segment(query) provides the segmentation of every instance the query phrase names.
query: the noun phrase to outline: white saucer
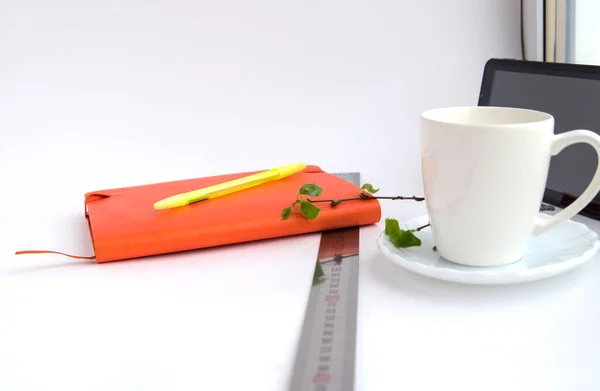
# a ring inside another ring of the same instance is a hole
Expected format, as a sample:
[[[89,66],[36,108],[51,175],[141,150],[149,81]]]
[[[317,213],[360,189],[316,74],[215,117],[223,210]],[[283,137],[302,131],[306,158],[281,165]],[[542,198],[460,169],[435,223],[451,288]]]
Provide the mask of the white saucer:
[[[545,234],[532,238],[529,243],[526,255],[519,261],[510,265],[498,267],[476,267],[460,265],[443,259],[433,249],[434,244],[430,226],[414,234],[422,240],[422,246],[403,249],[396,249],[390,242],[384,231],[378,238],[378,245],[383,254],[394,263],[413,272],[434,278],[449,281],[471,284],[510,284],[538,280],[559,274],[572,269],[593,258],[600,249],[600,242],[596,233],[583,224],[572,221],[567,221],[560,224]],[[399,225],[403,229],[411,229],[427,224],[429,216],[425,215]],[[540,214],[540,218],[550,218],[548,215]]]

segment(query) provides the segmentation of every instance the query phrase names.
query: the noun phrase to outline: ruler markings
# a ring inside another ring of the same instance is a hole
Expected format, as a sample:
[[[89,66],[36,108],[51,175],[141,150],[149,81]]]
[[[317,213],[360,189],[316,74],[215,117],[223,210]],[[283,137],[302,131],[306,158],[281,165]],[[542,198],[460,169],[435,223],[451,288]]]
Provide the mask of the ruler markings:
[[[320,282],[311,287],[290,386],[290,391],[350,391],[354,389],[356,322],[357,313],[359,258],[359,226],[322,232],[318,260],[321,264],[324,274]],[[342,173],[335,175],[358,186],[360,185],[360,173]]]

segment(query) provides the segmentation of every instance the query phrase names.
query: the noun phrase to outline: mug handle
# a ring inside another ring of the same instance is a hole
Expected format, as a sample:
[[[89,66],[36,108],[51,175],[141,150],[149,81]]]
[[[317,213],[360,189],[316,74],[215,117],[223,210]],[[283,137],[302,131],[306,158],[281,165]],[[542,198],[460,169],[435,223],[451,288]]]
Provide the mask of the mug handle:
[[[569,145],[580,143],[585,143],[591,145],[595,150],[598,156],[599,163],[596,168],[595,174],[585,191],[572,203],[567,207],[549,219],[534,218],[534,225],[532,234],[536,236],[547,232],[558,224],[571,218],[581,211],[590,203],[600,190],[600,136],[593,132],[588,130],[573,130],[571,131],[554,136],[551,145],[551,156],[556,155]]]

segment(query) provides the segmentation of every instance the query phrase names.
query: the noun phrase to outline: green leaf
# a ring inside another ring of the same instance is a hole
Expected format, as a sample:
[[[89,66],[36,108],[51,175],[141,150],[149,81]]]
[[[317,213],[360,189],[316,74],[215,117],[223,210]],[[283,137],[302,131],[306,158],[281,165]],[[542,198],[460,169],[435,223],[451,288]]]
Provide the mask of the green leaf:
[[[391,242],[395,247],[400,248],[406,248],[416,246],[421,246],[422,241],[411,232],[403,230],[402,230],[389,236]]]
[[[390,218],[386,218],[385,223],[385,232],[388,236],[399,231],[400,231],[399,222],[395,219]]]
[[[315,285],[318,283],[325,274],[322,268],[321,264],[317,259],[315,270],[313,275],[313,279],[312,284]]]
[[[413,234],[413,232],[400,229],[399,225],[397,220],[388,218],[385,223],[385,233],[388,237],[393,245],[397,248],[406,248],[416,246],[421,246],[422,243],[420,239]]]
[[[361,189],[366,190],[371,193],[373,194],[377,193],[380,189],[377,189],[373,187],[374,186],[366,182],[361,188]]]
[[[283,209],[281,213],[281,215],[282,219],[286,219],[291,215],[292,209],[291,207],[286,207],[288,208]]]
[[[317,197],[323,192],[322,188],[315,184],[304,184],[300,189],[299,194],[309,195],[310,196]]]
[[[319,214],[320,210],[321,209],[317,207],[312,203],[311,202],[302,200],[300,204],[300,209],[303,215],[307,218],[311,220],[316,219]]]

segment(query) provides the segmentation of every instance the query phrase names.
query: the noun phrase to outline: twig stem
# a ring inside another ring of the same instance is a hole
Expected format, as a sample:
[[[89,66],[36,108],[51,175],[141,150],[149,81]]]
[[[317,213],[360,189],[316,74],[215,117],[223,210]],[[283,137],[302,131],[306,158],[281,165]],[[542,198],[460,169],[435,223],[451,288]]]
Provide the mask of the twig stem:
[[[417,228],[413,230],[410,231],[414,232],[418,232],[425,228],[429,227],[430,225],[430,223],[428,223],[424,225]]]
[[[340,199],[319,200],[307,199],[307,201],[314,203],[322,202],[333,203],[338,204],[345,201],[362,200],[375,199],[398,200],[413,200],[418,202],[426,200],[422,197],[410,196],[411,197],[405,196],[378,196],[367,195],[363,196],[350,198]]]

